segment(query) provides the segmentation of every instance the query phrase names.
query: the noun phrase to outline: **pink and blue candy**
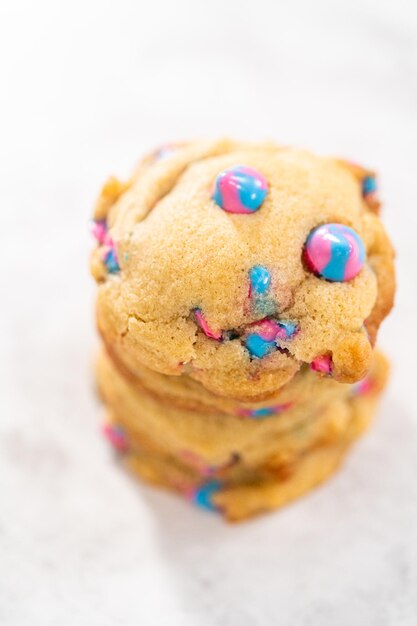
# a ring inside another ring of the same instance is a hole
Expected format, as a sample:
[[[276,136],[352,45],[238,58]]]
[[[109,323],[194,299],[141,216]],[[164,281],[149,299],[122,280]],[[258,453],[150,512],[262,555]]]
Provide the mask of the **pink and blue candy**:
[[[258,358],[262,358],[274,351],[278,349],[278,340],[284,341],[292,338],[298,331],[299,327],[295,322],[287,321],[281,321],[266,319],[253,325],[256,331],[248,335],[246,339],[245,345],[251,356]]]
[[[205,483],[195,490],[192,499],[194,503],[201,508],[214,512],[220,510],[213,501],[213,496],[221,489],[221,485],[220,481],[214,479]]]
[[[103,433],[108,440],[117,451],[122,452],[127,451],[128,445],[126,435],[124,429],[120,425],[114,424],[105,424],[103,427]]]
[[[276,321],[277,326],[276,339],[279,339],[283,341],[290,339],[297,333],[299,329],[299,325],[297,323],[290,321]]]
[[[102,250],[102,259],[109,273],[116,273],[120,271],[120,267],[114,242],[109,233],[106,220],[93,220],[91,227],[91,232],[94,237],[100,246],[104,246]]]
[[[290,403],[286,403],[286,404],[270,406],[271,407],[263,407],[256,409],[239,409],[238,415],[244,417],[249,417],[253,419],[261,419],[275,415],[279,414],[285,410],[290,408],[293,405]]]
[[[375,176],[371,175],[368,175],[363,178],[362,183],[362,194],[365,201],[372,206],[373,205],[379,205],[378,196],[378,189],[377,180]]]
[[[258,171],[250,167],[242,165],[238,165],[227,169],[218,174],[216,179],[212,196],[217,205],[227,212],[238,214],[250,214],[256,211],[260,208],[266,197],[268,189],[268,184],[266,178]]]
[[[256,324],[256,332],[251,333],[247,336],[245,344],[251,356],[258,358],[262,358],[266,356],[277,349],[275,342],[277,331],[277,325],[275,321],[271,320],[263,320]]]
[[[351,280],[362,270],[366,257],[364,245],[359,235],[351,228],[343,224],[329,223],[318,227],[312,230],[307,238],[304,249],[304,260],[309,270],[321,277],[332,282],[345,282]]]

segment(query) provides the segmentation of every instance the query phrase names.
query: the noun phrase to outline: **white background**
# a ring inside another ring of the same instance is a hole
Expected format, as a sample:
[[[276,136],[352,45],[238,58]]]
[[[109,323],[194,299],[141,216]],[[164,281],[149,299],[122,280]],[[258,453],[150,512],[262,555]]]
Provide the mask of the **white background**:
[[[12,626],[86,625],[231,626],[370,626],[415,625],[417,612],[417,528],[416,293],[417,20],[413,2],[358,1],[229,1],[35,1],[2,0],[0,11],[0,154],[1,250],[0,559],[0,623]],[[171,496],[134,483],[115,463],[98,430],[102,411],[94,395],[90,364],[96,345],[92,314],[94,286],[88,275],[88,218],[98,188],[109,173],[125,176],[142,152],[164,141],[226,134],[246,139],[273,139],[355,159],[380,171],[386,222],[398,251],[399,288],[396,309],[381,331],[381,342],[394,361],[393,377],[374,428],[351,454],[343,471],[322,488],[280,512],[233,528]]]

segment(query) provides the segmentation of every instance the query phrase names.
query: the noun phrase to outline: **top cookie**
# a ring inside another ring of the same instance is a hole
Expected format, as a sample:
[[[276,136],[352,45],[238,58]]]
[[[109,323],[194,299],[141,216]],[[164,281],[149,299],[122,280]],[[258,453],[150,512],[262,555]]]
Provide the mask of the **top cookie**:
[[[268,144],[249,145],[223,140],[214,142],[198,142],[161,149],[144,159],[126,185],[111,178],[104,187],[96,207],[94,231],[98,245],[92,256],[92,272],[99,283],[97,312],[99,329],[105,340],[132,371],[140,364],[169,375],[189,374],[215,393],[245,400],[268,397],[307,367],[343,382],[354,382],[365,376],[371,364],[372,347],[379,325],[392,306],[394,288],[393,251],[377,214],[374,174],[347,162],[318,157],[304,151]]]

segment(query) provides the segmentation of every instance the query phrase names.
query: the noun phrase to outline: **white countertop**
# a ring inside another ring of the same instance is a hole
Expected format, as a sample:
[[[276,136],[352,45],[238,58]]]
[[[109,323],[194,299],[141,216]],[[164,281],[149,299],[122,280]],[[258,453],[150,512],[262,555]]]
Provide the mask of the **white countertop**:
[[[417,21],[413,2],[351,1],[244,2],[138,1],[5,2],[0,7],[0,163],[2,308],[0,378],[0,623],[9,626],[128,626],[403,626],[417,623],[417,426],[415,357],[417,316],[417,203],[415,148],[417,141]],[[394,362],[393,377],[374,428],[353,451],[342,471],[323,487],[283,511],[232,527],[172,496],[137,484],[118,467],[98,430],[102,412],[94,394],[89,364],[96,345],[92,310],[95,287],[89,277],[87,222],[96,191],[108,173],[126,174],[142,151],[167,140],[224,134],[304,145],[322,153],[341,154],[377,168],[381,173],[386,222],[398,250],[399,287],[396,310],[384,326],[379,339]]]

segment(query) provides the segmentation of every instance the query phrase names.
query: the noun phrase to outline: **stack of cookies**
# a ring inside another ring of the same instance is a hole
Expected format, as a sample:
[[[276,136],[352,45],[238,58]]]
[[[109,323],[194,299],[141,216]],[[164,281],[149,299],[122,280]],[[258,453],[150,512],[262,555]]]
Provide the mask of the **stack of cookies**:
[[[177,491],[204,508],[220,512],[234,522],[283,505],[320,483],[338,467],[351,443],[368,427],[387,376],[387,361],[374,348],[378,327],[392,306],[395,285],[392,248],[378,216],[379,205],[374,174],[354,164],[272,144],[247,144],[223,140],[166,146],[145,157],[125,184],[111,177],[105,185],[95,208],[93,231],[97,244],[91,259],[92,273],[98,283],[97,322],[103,345],[97,363],[98,386],[106,407],[105,433],[128,466],[146,481]]]

